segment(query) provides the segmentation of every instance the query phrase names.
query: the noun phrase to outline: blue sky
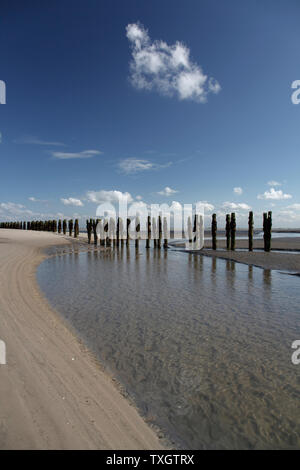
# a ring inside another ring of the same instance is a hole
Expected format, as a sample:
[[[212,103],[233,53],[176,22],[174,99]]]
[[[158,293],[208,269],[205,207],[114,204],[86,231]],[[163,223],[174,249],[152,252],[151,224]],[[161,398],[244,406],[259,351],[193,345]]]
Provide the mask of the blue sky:
[[[261,225],[261,211],[273,209],[275,226],[300,227],[299,144],[300,105],[291,103],[292,82],[300,78],[299,54],[300,38],[299,20],[300,6],[298,0],[226,0],[163,0],[94,0],[10,1],[2,0],[0,30],[1,80],[6,82],[6,105],[0,105],[1,157],[0,214],[2,220],[95,215],[97,204],[103,201],[115,201],[120,193],[139,204],[206,201],[207,214],[216,211],[222,226],[225,213],[235,210],[239,226],[245,226],[249,207],[255,211],[256,225]]]

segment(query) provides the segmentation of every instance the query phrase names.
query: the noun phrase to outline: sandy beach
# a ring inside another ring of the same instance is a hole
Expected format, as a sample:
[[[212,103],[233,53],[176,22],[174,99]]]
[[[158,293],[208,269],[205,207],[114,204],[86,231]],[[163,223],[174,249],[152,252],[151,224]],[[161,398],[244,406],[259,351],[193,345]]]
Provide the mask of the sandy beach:
[[[2,229],[0,235],[0,339],[5,341],[7,350],[7,365],[0,365],[0,449],[162,449],[162,444],[154,431],[145,423],[136,410],[121,394],[109,376],[101,370],[99,365],[89,352],[68,329],[58,315],[49,305],[39,290],[35,276],[36,267],[45,257],[42,250],[52,245],[68,243],[66,239],[52,233]]]
[[[234,261],[266,269],[287,271],[296,274],[300,274],[300,237],[281,237],[272,239],[272,250],[276,250],[268,253],[263,251],[263,240],[259,239],[255,239],[253,242],[254,246],[254,251],[252,252],[247,251],[248,245],[248,240],[244,239],[236,240],[236,250],[246,250],[244,251],[226,251],[226,240],[217,240],[217,250],[213,251],[211,248],[212,245],[211,240],[205,240],[204,249],[194,253],[201,255],[228,260]],[[184,247],[185,245],[181,242],[171,242],[170,246]]]

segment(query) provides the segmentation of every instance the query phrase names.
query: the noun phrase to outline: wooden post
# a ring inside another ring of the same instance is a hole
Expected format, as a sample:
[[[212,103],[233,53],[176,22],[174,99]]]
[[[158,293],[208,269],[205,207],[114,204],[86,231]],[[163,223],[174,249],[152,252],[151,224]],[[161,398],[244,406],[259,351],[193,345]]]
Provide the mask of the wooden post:
[[[253,218],[253,212],[251,211],[249,212],[248,225],[248,231],[249,247],[249,251],[253,251],[253,227],[254,223]]]
[[[116,243],[117,247],[119,247],[120,237],[120,219],[118,216],[117,220],[116,229]]]
[[[136,234],[135,245],[137,249],[139,246],[140,229],[140,221],[138,216],[136,216]]]
[[[216,239],[217,231],[217,223],[216,214],[213,214],[212,217],[211,231],[212,237],[212,249],[215,250],[217,249],[217,237]]]
[[[152,219],[153,234],[154,244],[154,248],[158,247],[157,246],[157,235],[156,220],[154,216]]]
[[[92,226],[91,218],[90,220],[86,220],[86,225],[88,240],[88,244],[92,243],[91,242]]]
[[[73,219],[70,219],[68,223],[69,230],[69,234],[70,238],[72,236],[73,226]]]
[[[129,232],[129,228],[131,221],[128,217],[127,219],[126,230],[126,246],[129,246],[130,236]]]
[[[61,219],[59,219],[58,224],[58,233],[61,234],[62,226]]]
[[[163,222],[164,241],[164,245],[163,246],[165,250],[168,249],[168,240],[167,238],[168,234],[167,217],[164,217]]]
[[[109,223],[108,219],[106,220],[105,220],[104,224],[104,228],[105,242],[107,247],[110,247],[111,246],[111,242],[109,236]]]
[[[94,238],[94,245],[97,245],[98,236],[97,233],[97,226],[99,222],[99,219],[92,219],[92,226]]]
[[[267,213],[264,213],[263,216],[263,220],[264,240],[264,251],[266,252],[270,252],[271,248],[271,239],[272,219],[272,213],[270,210],[267,215]]]
[[[78,219],[75,219],[74,232],[74,238],[77,238],[79,234],[79,223]]]
[[[148,249],[150,248],[151,234],[151,218],[148,214],[147,221],[147,231],[146,248]]]
[[[226,229],[225,227],[226,233],[226,249],[229,250],[230,250],[230,241],[231,225],[231,219],[230,214],[227,214],[226,217]]]
[[[161,249],[162,231],[162,226],[161,217],[159,214],[158,219],[158,249]]]
[[[236,222],[235,213],[232,213],[231,216],[230,229],[231,227],[231,250],[234,251],[235,249],[235,245],[236,227]]]
[[[66,235],[67,227],[67,222],[65,218],[63,221],[63,234]],[[44,224],[44,231],[45,229],[45,222]]]

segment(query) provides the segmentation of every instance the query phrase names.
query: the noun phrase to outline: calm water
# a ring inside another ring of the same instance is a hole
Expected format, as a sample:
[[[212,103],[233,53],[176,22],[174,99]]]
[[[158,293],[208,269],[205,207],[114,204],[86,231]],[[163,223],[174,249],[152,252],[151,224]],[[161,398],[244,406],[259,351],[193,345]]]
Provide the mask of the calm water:
[[[138,255],[133,248],[107,254],[95,252],[60,255],[47,260],[40,265],[37,275],[40,285],[52,304],[72,325],[86,343],[126,387],[146,418],[160,425],[167,433],[184,447],[201,449],[300,448],[300,367],[291,363],[291,343],[300,337],[300,282],[299,278],[231,262],[174,251],[146,251],[142,245]]]

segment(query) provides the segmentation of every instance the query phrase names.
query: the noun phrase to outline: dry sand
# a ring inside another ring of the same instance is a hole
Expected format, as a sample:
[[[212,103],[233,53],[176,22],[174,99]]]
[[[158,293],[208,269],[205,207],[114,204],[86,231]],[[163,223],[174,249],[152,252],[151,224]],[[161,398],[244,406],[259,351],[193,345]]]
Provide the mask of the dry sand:
[[[0,339],[5,340],[7,351],[7,365],[0,365],[0,449],[162,449],[162,444],[153,430],[145,423],[136,410],[121,394],[109,376],[104,373],[88,351],[67,328],[56,312],[51,308],[41,293],[37,284],[35,274],[36,267],[45,257],[41,250],[47,246],[68,243],[63,237],[51,233],[15,230],[0,229]]]

